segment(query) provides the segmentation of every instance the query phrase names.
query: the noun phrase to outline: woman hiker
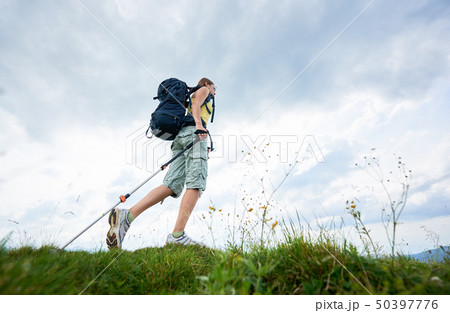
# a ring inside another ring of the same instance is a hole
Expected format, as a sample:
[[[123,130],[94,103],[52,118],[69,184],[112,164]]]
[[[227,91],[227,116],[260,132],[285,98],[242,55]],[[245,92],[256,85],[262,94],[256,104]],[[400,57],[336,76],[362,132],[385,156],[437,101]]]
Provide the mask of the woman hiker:
[[[134,219],[146,210],[169,196],[176,198],[180,196],[186,184],[186,189],[180,205],[178,216],[172,232],[167,237],[166,243],[173,243],[182,245],[201,244],[195,241],[186,234],[184,230],[198,199],[206,187],[208,153],[207,148],[207,133],[198,133],[201,141],[179,157],[171,164],[162,184],[151,191],[135,205],[129,209],[112,209],[108,219],[110,226],[106,240],[108,248],[121,248],[125,235]],[[171,148],[174,155],[180,151],[195,139],[197,130],[206,132],[206,126],[212,113],[211,100],[204,104],[209,95],[215,96],[216,87],[213,82],[206,78],[202,78],[197,85],[201,86],[192,96],[192,107],[188,108],[188,114],[184,124],[174,140]]]

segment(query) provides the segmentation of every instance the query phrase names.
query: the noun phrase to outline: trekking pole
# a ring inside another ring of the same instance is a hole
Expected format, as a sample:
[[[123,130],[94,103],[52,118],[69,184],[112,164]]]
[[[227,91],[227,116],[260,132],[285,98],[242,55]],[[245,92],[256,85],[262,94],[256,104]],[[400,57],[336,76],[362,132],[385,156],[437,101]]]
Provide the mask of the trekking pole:
[[[179,152],[168,161],[162,165],[161,165],[159,169],[134,189],[125,195],[120,195],[120,201],[118,202],[112,207],[104,213],[88,226],[84,229],[77,235],[57,251],[61,251],[63,250],[74,241],[95,224],[106,215],[120,204],[125,202],[131,195],[139,189],[160,172],[166,169],[169,164],[171,163],[181,155],[188,150],[195,144],[201,140],[198,135],[191,144],[186,146],[183,150]]]

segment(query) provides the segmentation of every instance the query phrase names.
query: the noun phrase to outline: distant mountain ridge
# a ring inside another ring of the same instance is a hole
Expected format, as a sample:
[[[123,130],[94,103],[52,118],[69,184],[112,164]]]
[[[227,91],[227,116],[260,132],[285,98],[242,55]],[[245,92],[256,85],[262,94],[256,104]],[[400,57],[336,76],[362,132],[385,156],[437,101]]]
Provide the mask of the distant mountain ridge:
[[[446,247],[442,247],[434,249],[424,251],[416,254],[410,255],[411,258],[421,261],[425,262],[434,261],[441,262],[443,261],[445,256],[450,257],[450,246],[444,246]]]

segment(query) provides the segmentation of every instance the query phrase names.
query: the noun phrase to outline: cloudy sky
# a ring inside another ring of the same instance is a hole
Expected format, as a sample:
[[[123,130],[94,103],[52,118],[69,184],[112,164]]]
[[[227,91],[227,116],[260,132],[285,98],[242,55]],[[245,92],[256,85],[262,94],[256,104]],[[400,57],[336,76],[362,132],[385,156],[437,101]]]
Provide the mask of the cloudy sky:
[[[412,172],[407,202],[398,227],[398,248],[408,253],[449,244],[450,156],[449,100],[450,96],[450,6],[447,1],[426,0],[209,1],[34,1],[0,0],[0,232],[0,239],[9,236],[9,245],[54,243],[62,245],[117,202],[119,195],[128,192],[150,175],[170,154],[170,143],[143,138],[149,116],[158,104],[152,99],[162,79],[175,76],[194,86],[202,76],[212,79],[218,85],[216,119],[210,126],[217,148],[210,158],[208,186],[186,229],[188,233],[212,246],[223,246],[233,235],[233,225],[252,231],[262,216],[260,207],[269,199],[268,229],[277,221],[275,237],[279,239],[282,222],[292,219],[311,232],[321,228],[360,244],[351,217],[346,210],[346,200],[354,201],[376,242],[388,249],[389,245],[381,219],[381,210],[387,198],[382,186],[366,171],[354,165],[368,156],[379,159],[388,192],[394,200],[401,194],[401,185],[390,174],[397,175],[398,156]],[[148,246],[161,246],[177,215],[179,200],[169,199],[146,212],[134,222],[123,248],[132,249]],[[108,225],[105,218],[71,245],[70,249],[104,249]],[[161,173],[130,198],[124,208],[132,205],[164,179]],[[218,210],[211,215],[210,205]]]

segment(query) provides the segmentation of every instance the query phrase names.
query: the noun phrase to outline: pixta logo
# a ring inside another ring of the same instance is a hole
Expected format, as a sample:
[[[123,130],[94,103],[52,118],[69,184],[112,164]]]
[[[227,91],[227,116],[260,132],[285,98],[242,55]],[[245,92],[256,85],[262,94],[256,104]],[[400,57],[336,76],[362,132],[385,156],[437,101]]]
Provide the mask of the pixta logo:
[[[325,158],[314,136],[310,135],[303,136],[295,135],[260,135],[256,136],[248,135],[213,135],[212,140],[214,144],[214,151],[208,154],[210,159],[219,159],[223,162],[230,163],[244,163],[248,162],[263,163],[274,162],[282,164],[285,163],[291,164],[296,163],[301,163],[305,161],[313,161],[319,163],[325,163]],[[148,172],[152,172],[156,170],[172,156],[171,145],[171,141],[167,141],[154,137],[150,139],[146,137],[146,131],[148,126],[144,125],[135,131],[126,138],[127,151],[127,164],[133,165]]]

